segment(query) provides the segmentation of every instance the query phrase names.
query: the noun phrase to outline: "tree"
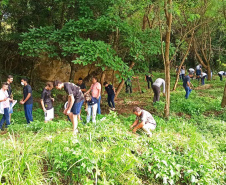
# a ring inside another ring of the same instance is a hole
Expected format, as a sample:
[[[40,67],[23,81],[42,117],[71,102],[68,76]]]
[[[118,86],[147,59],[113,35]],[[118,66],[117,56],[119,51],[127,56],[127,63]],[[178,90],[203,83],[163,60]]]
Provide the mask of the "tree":
[[[226,83],[225,85],[224,92],[222,101],[221,106],[222,108],[226,107]]]

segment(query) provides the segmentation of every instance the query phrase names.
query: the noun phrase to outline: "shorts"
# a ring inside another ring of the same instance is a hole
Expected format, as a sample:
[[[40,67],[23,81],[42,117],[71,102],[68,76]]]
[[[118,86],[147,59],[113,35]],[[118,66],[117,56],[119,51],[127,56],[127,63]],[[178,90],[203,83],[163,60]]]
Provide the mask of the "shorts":
[[[196,75],[199,76],[201,75],[201,70],[196,70]]]
[[[54,117],[54,108],[53,108],[49,110],[48,110],[44,113],[45,115],[45,121],[49,121],[53,119]]]
[[[75,115],[79,115],[83,104],[84,102],[84,100],[80,101],[82,102],[74,103],[71,109],[71,112]]]
[[[9,113],[10,114],[14,113],[13,112],[13,102],[10,102]]]

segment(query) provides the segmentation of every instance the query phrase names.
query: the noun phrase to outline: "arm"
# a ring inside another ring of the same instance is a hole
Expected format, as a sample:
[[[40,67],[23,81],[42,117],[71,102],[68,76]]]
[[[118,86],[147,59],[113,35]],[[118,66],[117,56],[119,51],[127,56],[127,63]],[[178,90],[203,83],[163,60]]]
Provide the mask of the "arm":
[[[135,127],[133,130],[133,133],[136,133],[136,131],[144,126],[144,122],[143,121],[136,126]]]
[[[26,97],[24,101],[23,99],[23,104],[26,103],[27,100],[31,97],[31,93],[28,93],[27,97]]]
[[[86,92],[86,89],[81,89],[82,92]]]
[[[116,95],[116,93],[115,88],[113,86],[113,90]]]
[[[99,99],[101,95],[101,89],[98,89],[98,95],[97,99]]]
[[[7,100],[9,98],[4,98],[6,99],[0,100],[0,102],[3,102]]]
[[[41,105],[44,112],[46,112],[46,109],[45,108],[43,99],[41,99]]]
[[[133,121],[135,122],[130,126],[130,129],[134,129],[132,128],[134,127],[138,124],[138,120]]]
[[[68,104],[67,109],[65,109],[64,113],[68,115],[69,114],[71,109],[73,105],[75,100],[73,95],[69,95],[68,98]]]
[[[187,81],[187,84],[190,89],[190,83],[191,82]]]

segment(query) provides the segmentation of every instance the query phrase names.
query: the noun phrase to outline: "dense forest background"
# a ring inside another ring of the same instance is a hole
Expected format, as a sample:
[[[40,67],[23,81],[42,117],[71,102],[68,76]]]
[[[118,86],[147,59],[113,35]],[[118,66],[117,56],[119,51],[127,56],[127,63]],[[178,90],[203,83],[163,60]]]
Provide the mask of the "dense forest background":
[[[35,88],[40,81],[60,79],[64,81],[76,81],[79,76],[83,77],[85,82],[89,81],[92,76],[98,76],[100,80],[106,79],[113,83],[118,80],[117,95],[120,91],[126,78],[137,72],[147,72],[151,69],[165,70],[166,87],[167,91],[166,101],[169,105],[170,74],[177,64],[179,66],[194,67],[200,62],[208,75],[209,81],[211,70],[216,74],[219,70],[226,70],[226,35],[226,0],[179,0],[175,1],[169,0],[75,0],[42,0],[38,1],[30,0],[1,0],[0,5],[0,67],[0,77],[3,82],[7,74],[12,74],[16,77],[27,76],[30,80],[31,85]],[[165,109],[170,109],[168,104]],[[175,90],[177,83],[177,79],[174,88]]]

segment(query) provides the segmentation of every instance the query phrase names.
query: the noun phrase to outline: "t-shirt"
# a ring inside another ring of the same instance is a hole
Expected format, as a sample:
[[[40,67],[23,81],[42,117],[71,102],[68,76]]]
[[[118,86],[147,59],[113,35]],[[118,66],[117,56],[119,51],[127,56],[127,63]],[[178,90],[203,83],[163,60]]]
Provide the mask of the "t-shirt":
[[[218,72],[218,74],[223,75],[225,75],[226,73],[226,72],[222,71]]]
[[[160,78],[156,79],[156,81],[152,84],[159,87],[162,85],[163,87],[163,93],[165,93],[165,81],[161,78]]]
[[[194,73],[195,70],[193,68],[189,68],[189,72]]]
[[[97,83],[91,85],[91,91],[92,97],[97,98],[99,97],[101,89],[101,84],[99,82],[95,82]]]
[[[12,94],[12,89],[10,84],[6,83],[8,84],[8,90],[7,91],[10,98]]]
[[[64,89],[66,93],[70,96],[71,96],[73,95],[75,99],[75,103],[76,103],[80,102],[84,100],[84,96],[79,86],[76,85],[72,83],[68,82],[67,82],[65,83],[64,84]]]
[[[185,74],[185,69],[181,69],[181,74]]]
[[[5,100],[3,99],[8,98],[6,101],[0,102],[1,104],[2,102],[3,108],[9,108],[9,104],[10,106],[9,101],[9,96],[7,91],[3,91],[1,88],[0,93],[0,100]]]
[[[105,89],[109,96],[110,95],[114,95],[115,94],[113,88],[113,86],[111,85],[107,85],[109,86],[105,87]]]
[[[30,92],[31,96],[30,97],[25,103],[25,105],[32,104],[33,104],[32,89],[30,85],[28,83],[26,86],[25,85],[23,89],[24,101]]]
[[[152,81],[152,78],[150,74],[149,74],[144,75],[146,76],[146,80],[148,81]]]
[[[145,124],[151,123],[152,124],[156,125],[156,122],[153,117],[149,112],[145,110],[141,110],[141,114],[139,117],[138,115],[136,119],[144,123]]]
[[[47,111],[48,110],[49,110],[53,108],[53,103],[51,99],[51,91],[44,88],[44,89],[41,95],[41,99],[44,101],[44,105]]]
[[[85,83],[80,84],[82,85],[78,84],[75,84],[81,88],[79,89],[86,89],[86,87]],[[84,93],[84,92],[83,91],[83,93]]]
[[[202,73],[202,77],[208,76],[207,75],[207,74],[203,72]]]
[[[201,70],[201,65],[197,65],[196,68],[196,70]]]
[[[190,78],[188,74],[187,76],[184,77],[183,83],[183,87],[188,87],[187,82],[191,83],[190,82]]]

